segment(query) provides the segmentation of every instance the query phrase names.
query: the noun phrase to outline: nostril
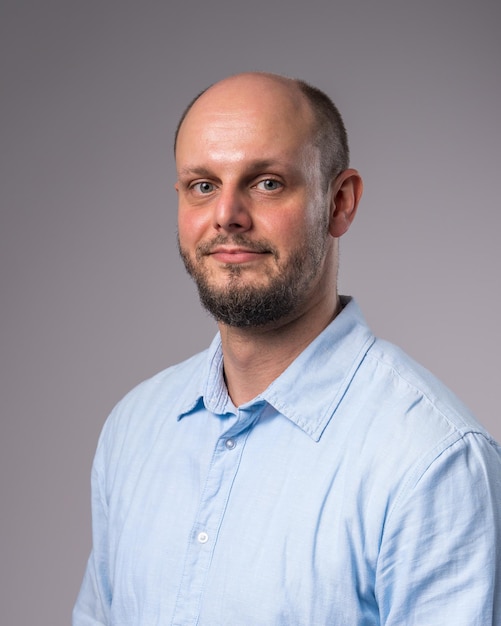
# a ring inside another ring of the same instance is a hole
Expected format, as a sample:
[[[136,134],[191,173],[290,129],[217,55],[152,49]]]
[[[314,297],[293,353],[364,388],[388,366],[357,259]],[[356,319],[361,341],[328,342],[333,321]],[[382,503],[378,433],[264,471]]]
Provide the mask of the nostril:
[[[233,195],[230,197],[221,197],[214,210],[214,226],[219,230],[223,230],[228,232],[243,231],[249,229],[252,223],[250,213],[247,208],[243,203],[241,199]]]
[[[249,227],[246,227],[243,223],[239,222],[230,222],[226,223],[218,223],[216,227],[220,230],[225,230],[229,232],[233,232],[238,231],[245,230]]]

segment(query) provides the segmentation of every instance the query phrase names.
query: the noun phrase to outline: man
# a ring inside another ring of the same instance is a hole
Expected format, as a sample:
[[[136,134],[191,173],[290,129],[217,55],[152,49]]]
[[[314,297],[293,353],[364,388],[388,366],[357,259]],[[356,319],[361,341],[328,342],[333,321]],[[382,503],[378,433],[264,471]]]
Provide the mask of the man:
[[[395,347],[374,338],[354,301],[337,294],[338,239],[351,226],[363,188],[359,173],[349,168],[346,135],[339,113],[325,95],[304,83],[273,75],[252,73],[231,77],[212,86],[194,101],[181,120],[176,144],[179,208],[179,249],[187,269],[197,284],[202,302],[218,321],[219,333],[209,349],[143,383],[118,404],[103,429],[93,469],[93,549],[74,613],[74,625],[324,626],[407,625],[465,626],[501,624],[501,449],[448,390]]]

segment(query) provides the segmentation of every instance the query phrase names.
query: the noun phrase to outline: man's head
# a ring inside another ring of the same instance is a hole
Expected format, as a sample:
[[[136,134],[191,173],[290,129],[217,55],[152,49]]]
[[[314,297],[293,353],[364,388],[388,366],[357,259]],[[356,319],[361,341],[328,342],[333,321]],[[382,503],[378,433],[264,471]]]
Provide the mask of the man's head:
[[[299,315],[336,291],[337,238],[347,230],[353,218],[361,191],[361,181],[355,170],[347,170],[348,152],[345,130],[338,112],[326,96],[306,84],[274,75],[253,73],[234,76],[217,83],[201,94],[185,112],[176,135],[177,190],[179,195],[179,247],[185,266],[197,283],[202,302],[218,321],[231,326],[243,327],[275,324]]]

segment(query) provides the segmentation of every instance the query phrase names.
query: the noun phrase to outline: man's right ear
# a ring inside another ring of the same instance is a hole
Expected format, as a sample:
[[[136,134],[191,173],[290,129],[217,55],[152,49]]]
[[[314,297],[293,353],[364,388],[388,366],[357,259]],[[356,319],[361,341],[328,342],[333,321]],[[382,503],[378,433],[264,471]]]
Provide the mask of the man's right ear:
[[[344,234],[349,228],[355,216],[359,202],[363,192],[363,181],[357,170],[353,169],[347,169],[340,173],[332,183],[331,192],[331,201],[329,227],[329,231],[332,237],[338,238]]]

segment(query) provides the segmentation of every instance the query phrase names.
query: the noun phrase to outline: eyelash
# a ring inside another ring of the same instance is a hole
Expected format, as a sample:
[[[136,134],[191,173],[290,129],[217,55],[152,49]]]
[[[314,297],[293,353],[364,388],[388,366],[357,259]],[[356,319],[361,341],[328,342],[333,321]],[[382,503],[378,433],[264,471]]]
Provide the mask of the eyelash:
[[[256,183],[256,187],[261,184],[264,183],[273,183],[277,186],[273,189],[266,189],[266,191],[274,191],[278,189],[283,186],[281,182],[273,178],[265,178]]]
[[[216,185],[208,181],[200,181],[193,184],[188,188],[193,191],[202,195],[209,195],[215,189]],[[263,178],[256,183],[252,186],[259,189],[259,185],[267,183],[271,183],[276,186],[272,189],[260,189],[266,191],[276,191],[282,187],[283,187],[283,183],[278,180],[274,178]],[[210,190],[202,191],[202,186],[209,186]]]
[[[190,189],[194,191],[197,191],[203,195],[205,195],[213,191],[215,186],[214,184],[207,181],[201,181],[191,185]],[[203,185],[208,185],[211,187],[210,191],[203,192],[201,189],[202,184]]]

